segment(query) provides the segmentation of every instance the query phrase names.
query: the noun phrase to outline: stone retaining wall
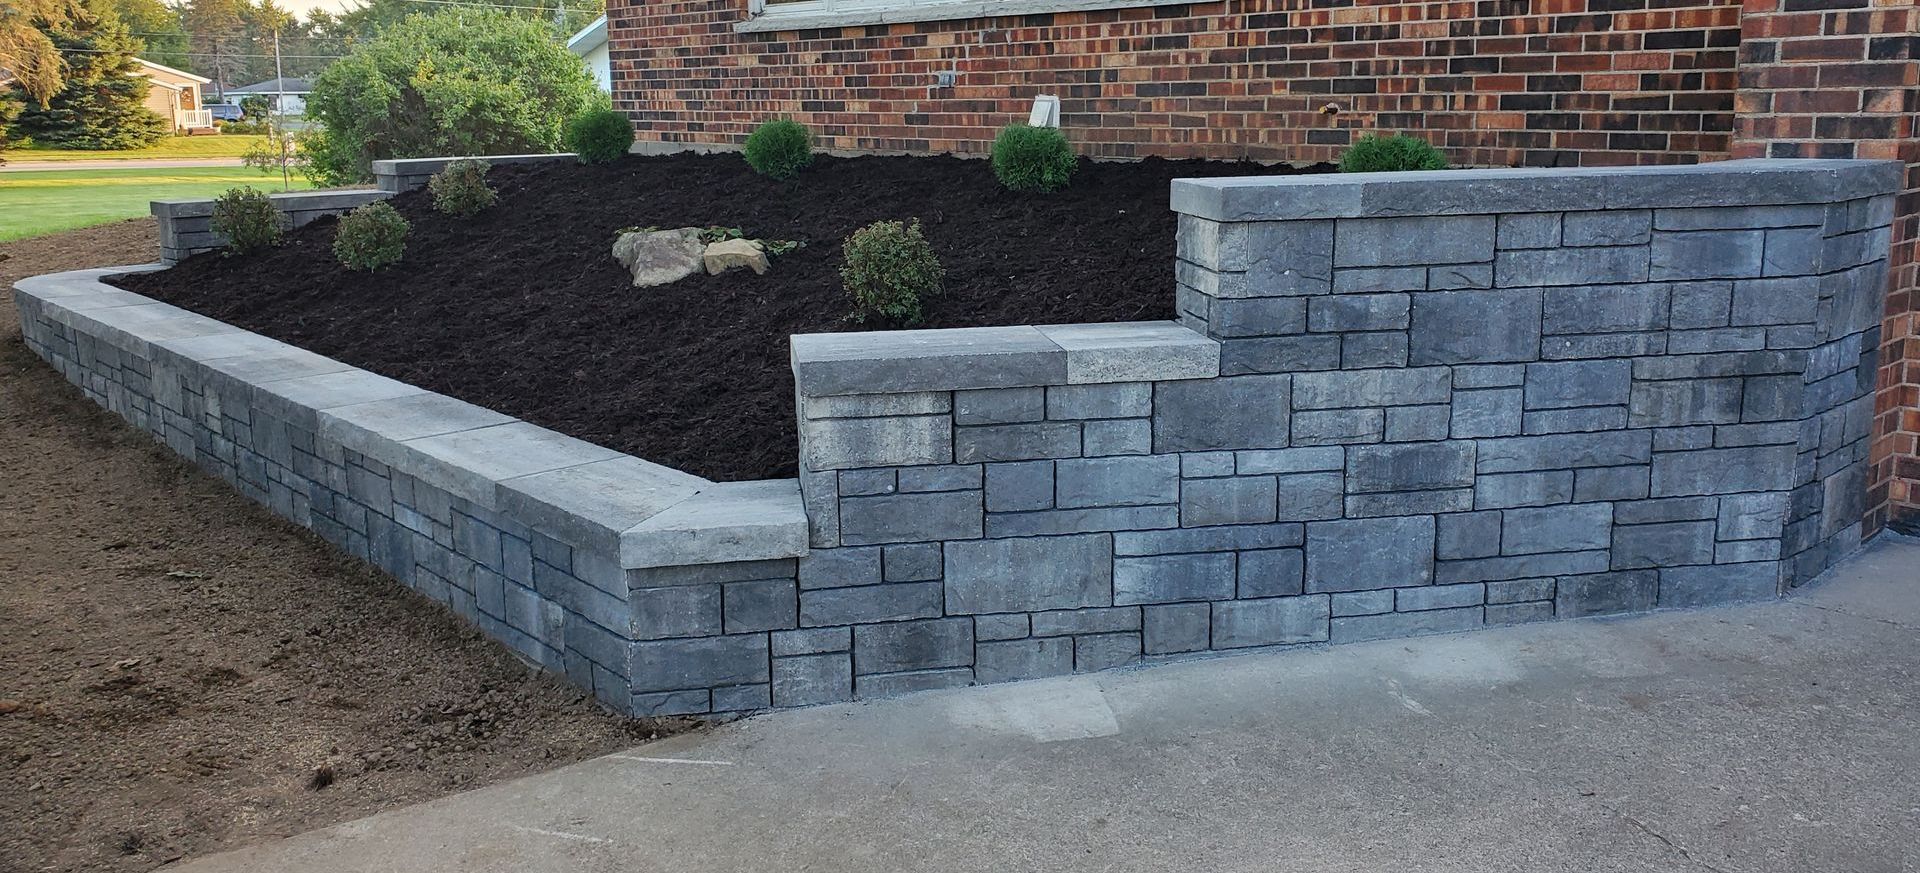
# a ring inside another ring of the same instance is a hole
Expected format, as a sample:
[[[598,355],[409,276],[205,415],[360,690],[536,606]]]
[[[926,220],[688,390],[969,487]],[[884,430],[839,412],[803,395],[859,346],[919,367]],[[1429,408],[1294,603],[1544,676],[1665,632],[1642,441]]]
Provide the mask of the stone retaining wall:
[[[168,265],[196,254],[216,250],[226,245],[226,238],[210,229],[214,199],[153,201],[149,206],[157,222],[161,260]],[[300,227],[322,216],[342,214],[364,204],[392,196],[388,192],[369,189],[270,193],[269,198],[288,220],[290,227]]]
[[[393,194],[424,187],[432,177],[454,161],[466,159],[459,157],[434,157],[428,158],[378,160],[371,163],[378,190]],[[522,155],[492,155],[481,158],[496,166],[508,164],[535,163],[577,159],[572,152]]]

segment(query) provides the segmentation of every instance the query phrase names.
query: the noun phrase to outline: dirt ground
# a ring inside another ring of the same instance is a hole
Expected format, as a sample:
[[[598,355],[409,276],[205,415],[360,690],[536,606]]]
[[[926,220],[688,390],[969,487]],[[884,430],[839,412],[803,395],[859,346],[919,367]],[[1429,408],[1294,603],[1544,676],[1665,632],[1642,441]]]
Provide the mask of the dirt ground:
[[[689,725],[616,718],[568,686],[531,670],[439,608],[207,477],[89,402],[23,346],[11,300],[11,282],[22,276],[72,268],[151,261],[155,231],[148,219],[0,245],[0,419],[0,871],[143,870],[562,765]]]

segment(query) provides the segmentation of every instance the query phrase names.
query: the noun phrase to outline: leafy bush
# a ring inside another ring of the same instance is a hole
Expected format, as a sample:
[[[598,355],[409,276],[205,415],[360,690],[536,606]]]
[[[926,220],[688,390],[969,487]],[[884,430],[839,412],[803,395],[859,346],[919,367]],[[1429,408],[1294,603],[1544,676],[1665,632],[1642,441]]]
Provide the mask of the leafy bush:
[[[844,286],[856,303],[855,320],[863,320],[872,314],[908,323],[921,320],[921,301],[939,292],[945,272],[931,246],[922,234],[920,222],[916,219],[906,226],[898,221],[879,221],[855,231],[843,244],[844,263],[840,270]]]
[[[59,84],[44,101],[28,99],[7,132],[14,139],[31,138],[39,147],[99,150],[133,149],[150,146],[167,137],[171,124],[146,106],[150,80],[134,74],[139,68],[132,54],[142,46],[116,14],[93,4],[64,4],[71,13],[64,25],[38,30],[32,14],[18,14],[14,2],[0,2],[0,68],[22,69],[9,49],[8,37],[23,27],[36,37],[45,37],[59,52],[54,79]],[[6,84],[0,90],[13,90],[15,84]]]
[[[1050,192],[1066,187],[1077,167],[1077,161],[1064,134],[1055,128],[1014,124],[1003,128],[996,137],[991,150],[991,165],[996,176],[1005,187],[1013,191]]]
[[[744,145],[744,158],[755,171],[774,179],[789,179],[813,162],[814,156],[812,150],[812,135],[807,127],[790,119],[776,119],[762,124],[749,136]]]
[[[351,269],[370,271],[400,261],[410,224],[386,201],[376,201],[356,208],[340,219],[332,250],[341,263]]]
[[[492,205],[496,200],[496,193],[487,183],[485,178],[490,166],[487,161],[475,159],[464,159],[451,162],[439,173],[432,176],[428,184],[435,209],[444,214],[460,217],[470,217]]]
[[[211,230],[228,238],[227,253],[232,254],[245,254],[278,245],[284,237],[286,226],[285,216],[274,206],[267,193],[248,187],[231,188],[216,199],[210,222]]]
[[[1443,152],[1417,137],[1406,135],[1376,136],[1369,135],[1360,138],[1342,155],[1339,166],[1340,172],[1381,172],[1448,169],[1448,162]]]
[[[315,180],[325,185],[353,184],[370,179],[370,162],[383,159],[556,151],[565,121],[605,101],[581,61],[555,39],[545,21],[462,6],[431,14],[414,14],[359,44],[315,78],[307,104],[307,117],[318,125],[301,144]]]
[[[635,138],[634,126],[628,116],[609,108],[597,108],[577,116],[568,122],[564,135],[564,144],[567,149],[577,154],[581,163],[592,164],[610,163],[626,155]]]

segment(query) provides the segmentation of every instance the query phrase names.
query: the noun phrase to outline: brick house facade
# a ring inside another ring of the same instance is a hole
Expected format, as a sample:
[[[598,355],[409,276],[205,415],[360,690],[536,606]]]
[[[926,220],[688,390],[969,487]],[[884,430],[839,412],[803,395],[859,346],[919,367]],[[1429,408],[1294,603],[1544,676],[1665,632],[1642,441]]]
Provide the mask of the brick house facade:
[[[784,30],[750,23],[760,0],[610,0],[608,7],[615,105],[635,119],[642,141],[729,146],[769,116],[789,115],[810,125],[830,149],[981,154],[1000,125],[1024,118],[1035,95],[1058,95],[1061,125],[1082,152],[1097,157],[1188,156],[1296,161],[1330,161],[1361,132],[1400,131],[1425,135],[1461,164],[1552,166],[1683,163],[1756,155],[1898,158],[1910,166],[1893,231],[1892,291],[1885,324],[1869,522],[1874,529],[1920,506],[1920,166],[1920,16],[1911,0],[1487,0],[1439,3],[1396,0],[1252,0],[1092,9],[1099,2],[1026,1],[1061,11],[967,19],[840,25],[821,15]]]

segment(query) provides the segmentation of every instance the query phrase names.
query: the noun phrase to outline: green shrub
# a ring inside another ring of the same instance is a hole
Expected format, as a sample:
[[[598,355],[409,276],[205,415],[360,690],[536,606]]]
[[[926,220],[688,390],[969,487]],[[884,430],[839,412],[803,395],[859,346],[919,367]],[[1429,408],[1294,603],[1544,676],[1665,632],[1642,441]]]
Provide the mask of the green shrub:
[[[210,222],[211,230],[228,238],[227,253],[232,254],[245,254],[278,245],[284,237],[286,226],[285,216],[274,206],[267,193],[248,187],[231,188],[216,199]]]
[[[409,223],[386,201],[377,201],[354,209],[340,219],[332,250],[341,263],[351,269],[371,271],[401,260]]]
[[[874,315],[909,323],[921,320],[921,301],[938,293],[945,273],[930,245],[923,235],[919,220],[906,225],[898,221],[878,221],[855,231],[843,244],[844,263],[840,270],[844,286],[855,302],[854,320],[861,320]]]
[[[991,150],[991,163],[993,171],[1002,184],[1010,190],[1028,192],[1051,192],[1066,187],[1077,167],[1077,161],[1064,134],[1055,128],[1013,124],[1003,128],[996,137]]]
[[[492,205],[496,200],[496,192],[486,183],[486,175],[491,166],[487,161],[475,159],[464,159],[451,162],[439,173],[432,176],[428,184],[435,209],[444,214],[460,217],[470,217]]]
[[[755,171],[775,179],[789,179],[813,162],[812,134],[806,126],[789,119],[776,119],[762,124],[749,136],[744,145],[744,158]]]
[[[576,153],[582,163],[591,164],[610,163],[626,155],[635,138],[634,126],[626,115],[608,108],[599,108],[583,113],[568,122],[564,135],[564,143],[568,150]]]
[[[1443,152],[1417,137],[1405,135],[1378,136],[1368,135],[1360,138],[1342,155],[1339,166],[1340,172],[1382,172],[1447,169],[1449,164]]]

